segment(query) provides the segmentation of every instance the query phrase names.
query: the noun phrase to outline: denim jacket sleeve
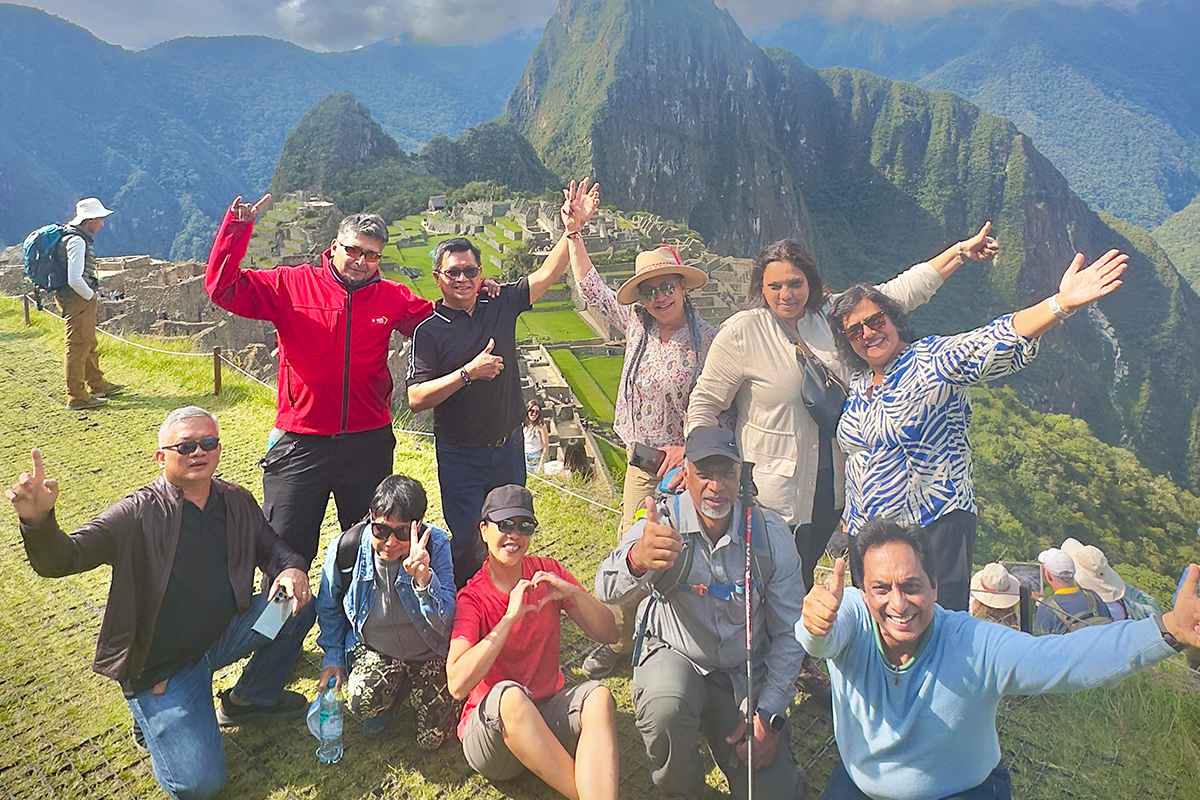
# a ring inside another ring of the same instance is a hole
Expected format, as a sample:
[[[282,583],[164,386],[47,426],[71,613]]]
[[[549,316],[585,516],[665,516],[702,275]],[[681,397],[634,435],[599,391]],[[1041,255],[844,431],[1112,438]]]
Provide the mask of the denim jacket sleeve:
[[[431,525],[430,543],[432,547],[430,553],[430,562],[432,577],[430,585],[423,590],[414,589],[422,616],[435,632],[442,636],[447,636],[452,628],[456,604],[456,589],[453,579],[453,567],[450,544],[446,533]]]
[[[345,643],[352,624],[346,615],[341,599],[345,589],[341,584],[342,576],[337,569],[336,562],[339,537],[335,537],[328,547],[315,604],[319,629],[317,643],[324,651],[322,668],[333,666],[345,670],[347,666],[345,654]]]

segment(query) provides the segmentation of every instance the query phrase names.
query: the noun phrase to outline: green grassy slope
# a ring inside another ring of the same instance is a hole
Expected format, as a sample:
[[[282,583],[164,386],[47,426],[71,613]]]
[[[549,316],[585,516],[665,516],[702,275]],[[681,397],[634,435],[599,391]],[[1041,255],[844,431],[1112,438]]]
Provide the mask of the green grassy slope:
[[[18,302],[0,298],[0,371],[6,383],[0,406],[0,480],[10,481],[27,466],[29,447],[41,446],[49,473],[61,481],[59,519],[67,527],[82,522],[157,474],[151,456],[158,424],[170,408],[194,403],[214,410],[222,424],[222,475],[259,492],[257,461],[274,414],[271,392],[226,370],[221,397],[212,397],[210,359],[156,354],[101,338],[101,359],[110,378],[130,386],[131,393],[90,414],[66,411],[61,402],[61,323],[46,314],[35,314],[33,328],[24,328]],[[89,672],[89,666],[107,587],[108,569],[57,580],[39,579],[28,567],[10,516],[9,533],[0,547],[0,599],[7,613],[0,616],[0,716],[7,739],[0,753],[0,791],[11,797],[160,797],[147,760],[130,743],[128,711],[116,685]],[[1013,765],[1016,796],[1041,799],[1130,797],[1169,800],[1200,797],[1193,778],[1200,763],[1200,696],[1183,686],[1183,670],[1168,665],[1112,691],[1004,703],[1000,739],[1006,761]],[[553,794],[530,775],[497,786],[469,773],[459,749],[448,744],[435,754],[421,754],[409,745],[413,723],[404,715],[394,739],[365,740],[354,722],[347,727],[345,759],[334,768],[320,768],[314,756],[315,743],[300,723],[235,730],[224,735],[231,778],[224,796],[242,798],[550,798]],[[616,516],[535,480],[533,486],[543,529],[536,548],[564,562],[587,585],[615,536]],[[793,749],[816,786],[821,786],[836,754],[826,745],[832,730],[828,711],[806,700],[791,709]],[[618,698],[623,798],[653,798],[644,755],[632,721],[627,667],[606,681]],[[422,480],[430,490],[430,518],[440,523],[435,464],[429,440],[401,435],[396,452],[396,467]],[[313,632],[294,673],[290,687],[313,696],[320,659]],[[563,661],[569,680],[575,680],[587,645],[570,623],[564,626]],[[703,797],[720,797],[721,779],[713,771]],[[228,686],[237,675],[236,667],[217,675],[217,686]],[[331,512],[322,531],[326,542],[334,535],[336,524]]]

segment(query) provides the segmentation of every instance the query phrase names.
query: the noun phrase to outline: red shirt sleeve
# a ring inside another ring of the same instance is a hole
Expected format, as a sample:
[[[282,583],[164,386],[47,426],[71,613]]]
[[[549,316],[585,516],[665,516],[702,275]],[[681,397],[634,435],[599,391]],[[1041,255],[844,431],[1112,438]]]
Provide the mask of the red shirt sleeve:
[[[397,283],[395,287],[397,305],[400,312],[394,328],[407,338],[412,338],[415,328],[432,314],[434,306],[432,302],[415,294],[404,284]]]
[[[472,646],[480,641],[487,632],[481,632],[481,614],[475,598],[466,592],[460,592],[456,600],[455,615],[451,638],[464,639]]]
[[[244,270],[239,266],[246,253],[253,229],[253,223],[237,221],[228,209],[213,243],[205,273],[205,290],[215,304],[239,316],[272,321],[276,320],[279,304],[279,291],[275,284],[277,270]]]

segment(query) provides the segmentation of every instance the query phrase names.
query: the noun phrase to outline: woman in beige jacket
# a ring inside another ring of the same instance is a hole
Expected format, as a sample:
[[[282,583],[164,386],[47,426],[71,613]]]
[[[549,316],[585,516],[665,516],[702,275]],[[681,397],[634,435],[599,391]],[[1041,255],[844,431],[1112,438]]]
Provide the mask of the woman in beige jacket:
[[[813,569],[837,525],[843,508],[844,456],[830,436],[821,432],[801,401],[801,377],[796,350],[784,326],[806,343],[815,356],[841,377],[848,378],[850,372],[838,359],[826,312],[834,297],[824,285],[814,262],[799,243],[785,239],[769,245],[755,258],[748,289],[748,309],[729,317],[716,336],[689,401],[685,429],[717,424],[718,414],[737,405],[736,437],[744,461],[753,463],[759,503],[779,513],[794,530],[807,592],[813,585]],[[996,240],[987,235],[991,224],[986,222],[976,235],[911,268],[877,287],[909,311],[928,301],[946,279],[967,260],[988,260],[999,250]]]

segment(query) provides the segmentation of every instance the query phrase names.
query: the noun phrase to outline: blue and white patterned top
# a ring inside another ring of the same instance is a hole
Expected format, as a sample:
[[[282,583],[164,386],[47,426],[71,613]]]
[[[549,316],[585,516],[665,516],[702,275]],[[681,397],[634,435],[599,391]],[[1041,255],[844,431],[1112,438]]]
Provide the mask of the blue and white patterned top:
[[[967,433],[972,411],[969,385],[1012,374],[1026,366],[1037,353],[1039,340],[1022,337],[1013,327],[1011,313],[975,330],[948,337],[930,336],[910,344],[886,369],[883,384],[869,394],[873,382],[871,370],[859,370],[853,377],[846,406],[838,427],[838,444],[846,454],[846,502],[844,519],[852,536],[871,518],[881,516],[902,524],[927,525],[956,508],[975,514],[970,448]]]

